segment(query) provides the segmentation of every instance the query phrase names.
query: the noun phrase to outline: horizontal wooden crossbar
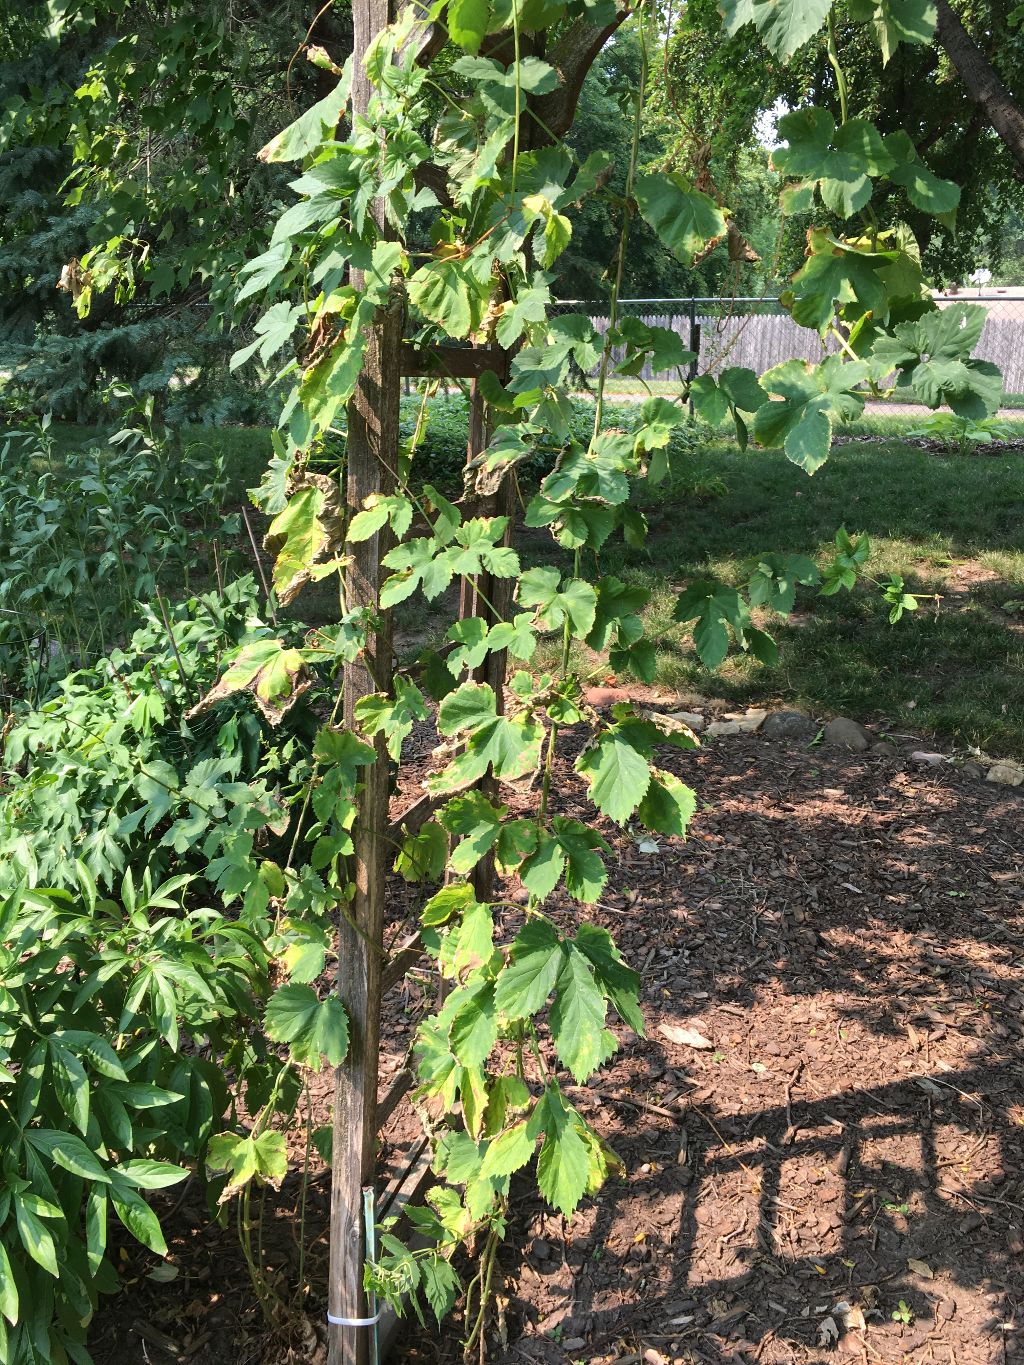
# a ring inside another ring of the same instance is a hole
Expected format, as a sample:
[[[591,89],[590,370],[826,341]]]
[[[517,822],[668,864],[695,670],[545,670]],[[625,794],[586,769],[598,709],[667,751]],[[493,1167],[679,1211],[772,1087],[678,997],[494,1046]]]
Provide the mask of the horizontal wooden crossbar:
[[[400,361],[401,373],[412,377],[453,378],[476,378],[488,370],[500,375],[503,366],[507,363],[507,353],[497,346],[465,347],[442,346],[419,348],[405,341],[401,346]]]

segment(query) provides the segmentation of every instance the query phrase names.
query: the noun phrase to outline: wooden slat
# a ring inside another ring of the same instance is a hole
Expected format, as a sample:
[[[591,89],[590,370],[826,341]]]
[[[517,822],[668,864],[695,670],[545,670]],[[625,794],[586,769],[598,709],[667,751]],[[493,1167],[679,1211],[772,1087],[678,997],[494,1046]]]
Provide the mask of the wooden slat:
[[[378,1101],[376,1113],[376,1120],[378,1133],[382,1130],[414,1083],[415,1078],[409,1068],[403,1068],[396,1076],[390,1088],[384,1098]]]
[[[399,816],[388,825],[387,838],[393,843],[397,843],[404,832],[416,834],[445,798],[438,798],[425,794],[420,797]]]
[[[422,955],[421,937],[418,931],[407,939],[385,964],[382,975],[382,993],[385,993],[401,980]]]
[[[499,373],[506,353],[500,348],[494,346],[472,347],[439,346],[425,349],[418,348],[406,341],[402,346],[400,358],[401,374],[417,377],[451,378],[474,378],[489,370]]]

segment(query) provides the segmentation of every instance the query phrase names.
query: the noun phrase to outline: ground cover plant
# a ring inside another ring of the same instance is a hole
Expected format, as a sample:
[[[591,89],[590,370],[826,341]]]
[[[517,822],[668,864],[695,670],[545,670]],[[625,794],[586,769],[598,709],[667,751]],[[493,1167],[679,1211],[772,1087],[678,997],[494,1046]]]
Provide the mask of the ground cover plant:
[[[794,319],[840,348],[817,365],[788,360],[760,376],[739,367],[696,376],[678,335],[619,313],[630,236],[641,222],[684,262],[735,233],[734,215],[708,176],[695,183],[675,158],[642,164],[642,118],[663,28],[652,8],[548,2],[494,9],[458,2],[384,23],[368,5],[355,6],[355,56],[343,65],[319,47],[308,54],[329,77],[323,99],[266,144],[261,160],[296,172],[266,250],[241,268],[238,301],[263,309],[232,365],[279,360],[283,410],[254,499],[268,519],[264,547],[272,559],[266,618],[254,616],[251,583],[150,613],[130,648],[75,674],[12,731],[8,831],[19,881],[72,883],[91,856],[97,882],[126,867],[189,877],[197,891],[175,922],[190,930],[212,896],[273,959],[253,1003],[258,1084],[181,1151],[233,1198],[252,1287],[271,1320],[307,1296],[301,1263],[294,1295],[268,1279],[253,1221],[254,1191],[282,1180],[300,1069],[337,1066],[328,1314],[331,1361],[367,1359],[376,1297],[442,1319],[461,1299],[467,1357],[484,1357],[514,1178],[568,1218],[619,1169],[619,1156],[585,1110],[585,1086],[644,1027],[640,976],[593,913],[562,915],[564,899],[591,908],[602,897],[623,831],[651,842],[685,836],[699,799],[676,766],[697,744],[684,722],[629,700],[599,712],[585,692],[596,659],[648,686],[659,678],[658,611],[667,611],[704,666],[778,667],[774,619],[790,617],[807,592],[830,601],[869,584],[892,626],[923,605],[901,570],[870,564],[871,537],[847,515],[804,548],[715,542],[658,603],[671,574],[637,578],[663,487],[719,507],[730,492],[721,470],[702,486],[684,470],[692,409],[714,431],[728,423],[738,448],[728,475],[762,448],[778,453],[761,467],[776,483],[817,473],[829,458],[838,424],[859,418],[868,395],[895,395],[979,424],[1000,407],[999,373],[973,356],[984,312],[967,304],[936,310],[910,229],[877,207],[904,190],[917,211],[950,228],[960,191],[928,169],[908,136],[850,116],[849,89],[829,8],[730,6],[728,31],[753,24],[783,61],[823,28],[835,99],[786,113],[775,158],[788,214],[808,215],[807,254],[785,299]],[[384,904],[389,870],[420,889],[420,927],[408,954],[425,954],[442,985],[410,1048],[437,1185],[397,1223],[374,1226],[375,1119],[384,973],[405,965],[385,947]],[[627,19],[639,52],[639,76],[624,98],[631,138],[620,191],[602,152],[579,158],[565,142],[588,65]],[[583,202],[612,212],[620,233],[608,277],[608,332],[556,306],[551,286]],[[401,372],[468,378],[469,455],[463,487],[453,488],[459,421],[437,405],[436,459],[426,463],[430,395],[402,434]],[[409,737],[430,724],[439,732],[419,819],[388,817]],[[396,611],[437,603],[458,584],[461,606],[439,642],[395,662]],[[609,381],[651,366],[679,386],[616,415],[608,402]],[[313,584],[334,595],[334,623],[297,634],[287,616]],[[897,42],[927,43],[929,20],[897,30],[871,7],[857,13],[888,58]],[[68,273],[81,312],[120,268],[97,258],[96,274]],[[152,1031],[176,1038],[176,1007],[164,981],[150,1001]],[[20,1229],[22,1249],[52,1277],[77,1256],[70,1236],[41,1261]],[[511,533],[517,519],[547,551],[522,558]],[[222,1073],[238,1054],[214,1037],[210,1063]],[[595,375],[586,407],[568,393],[580,373]],[[100,750],[80,744],[78,730],[100,724]],[[495,873],[522,887],[523,899],[507,902]],[[58,1322],[51,1334],[60,1351],[74,1339]],[[136,872],[120,883],[131,915]],[[337,993],[322,977],[336,959]]]

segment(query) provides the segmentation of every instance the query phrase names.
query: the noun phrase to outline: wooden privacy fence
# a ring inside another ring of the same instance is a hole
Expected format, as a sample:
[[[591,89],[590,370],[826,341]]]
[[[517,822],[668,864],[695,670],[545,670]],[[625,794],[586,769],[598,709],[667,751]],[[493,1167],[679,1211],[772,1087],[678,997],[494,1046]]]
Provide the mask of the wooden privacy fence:
[[[833,338],[824,344],[813,330],[796,325],[776,298],[738,298],[642,299],[621,301],[622,310],[648,325],[666,327],[680,335],[685,346],[698,354],[696,372],[716,374],[729,365],[744,366],[760,373],[777,364],[793,358],[816,362],[839,347]],[[1003,374],[1006,393],[1024,392],[1024,292],[1017,294],[973,294],[936,295],[940,308],[960,301],[985,307],[988,314],[976,355],[997,365]],[[589,312],[595,305],[580,301],[564,301],[564,311],[586,311],[595,330],[602,334],[608,329],[608,314]],[[649,380],[655,376],[647,365],[640,376]]]

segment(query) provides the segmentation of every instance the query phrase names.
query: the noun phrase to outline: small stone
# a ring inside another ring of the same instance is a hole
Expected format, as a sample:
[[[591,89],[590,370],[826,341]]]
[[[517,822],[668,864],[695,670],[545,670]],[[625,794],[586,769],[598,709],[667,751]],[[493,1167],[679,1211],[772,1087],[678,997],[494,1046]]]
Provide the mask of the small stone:
[[[534,1238],[529,1254],[531,1259],[538,1261],[544,1261],[550,1258],[551,1250],[549,1243],[542,1238]]]
[[[587,704],[596,708],[603,708],[619,702],[625,702],[630,700],[630,693],[624,689],[613,687],[592,687],[585,690],[584,697]]]
[[[880,740],[871,745],[870,752],[880,757],[893,758],[899,758],[899,751],[896,745],[890,741],[884,740]]]
[[[987,781],[1016,787],[1024,784],[1024,765],[1012,760],[1005,760],[994,764],[987,772]]]
[[[986,769],[982,764],[973,761],[969,761],[964,763],[960,769],[961,774],[965,777],[980,781],[985,779],[986,775]]]
[[[742,715],[735,715],[728,719],[712,722],[707,728],[707,733],[712,736],[722,736],[755,733],[765,721],[767,713],[763,711],[752,711]]]
[[[939,766],[945,762],[945,757],[940,753],[918,750],[910,754],[910,761],[923,766]]]
[[[969,1213],[958,1225],[958,1230],[960,1234],[968,1234],[972,1232],[982,1225],[983,1219],[978,1213]]]
[[[669,719],[681,722],[686,725],[696,734],[700,734],[705,730],[706,722],[704,714],[683,710],[675,710],[667,713]]]
[[[864,752],[870,747],[871,737],[865,727],[850,719],[838,716],[825,726],[823,737],[825,743],[833,747],[842,748],[856,752]]]
[[[802,712],[791,710],[782,710],[768,714],[761,728],[762,735],[769,740],[805,743],[814,737],[817,727],[814,721]]]

